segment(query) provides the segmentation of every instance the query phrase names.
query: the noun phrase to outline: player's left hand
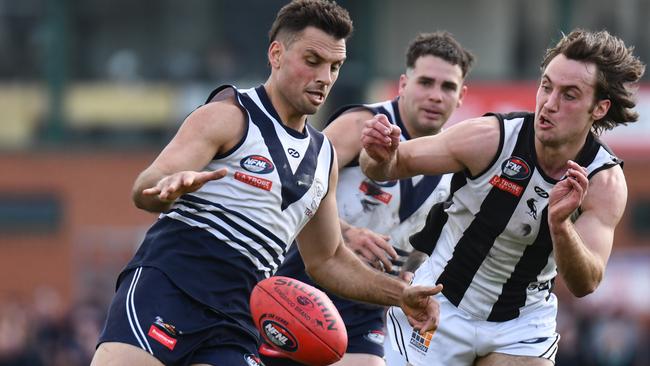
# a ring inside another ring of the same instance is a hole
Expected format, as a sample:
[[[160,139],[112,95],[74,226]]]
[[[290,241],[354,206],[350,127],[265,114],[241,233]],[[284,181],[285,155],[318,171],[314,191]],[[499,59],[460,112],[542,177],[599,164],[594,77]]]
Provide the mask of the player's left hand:
[[[435,332],[439,324],[440,314],[439,304],[432,296],[441,292],[443,287],[440,283],[436,287],[428,286],[410,286],[405,289],[402,297],[400,306],[406,315],[411,326],[422,334],[429,332]]]
[[[396,259],[398,256],[395,250],[389,242],[390,238],[389,236],[376,233],[366,228],[350,226],[343,232],[344,241],[355,254],[375,268],[385,271],[392,271],[392,266],[391,259]]]
[[[581,205],[583,200],[586,195],[588,187],[587,170],[573,161],[569,160],[567,164],[568,168],[564,179],[557,183],[551,191],[549,201],[549,221],[553,223],[561,223],[568,219],[577,208]]]

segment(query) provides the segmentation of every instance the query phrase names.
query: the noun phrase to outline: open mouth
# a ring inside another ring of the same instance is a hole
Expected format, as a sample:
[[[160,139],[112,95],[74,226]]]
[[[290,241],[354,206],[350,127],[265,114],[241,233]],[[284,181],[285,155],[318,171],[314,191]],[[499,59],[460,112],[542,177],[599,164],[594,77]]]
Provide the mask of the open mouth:
[[[540,115],[539,118],[539,125],[542,127],[552,127],[553,125],[553,123],[545,117],[542,115]]]
[[[323,92],[313,91],[307,91],[307,93],[312,101],[313,102],[316,104],[321,104],[323,103],[325,98],[325,94]]]

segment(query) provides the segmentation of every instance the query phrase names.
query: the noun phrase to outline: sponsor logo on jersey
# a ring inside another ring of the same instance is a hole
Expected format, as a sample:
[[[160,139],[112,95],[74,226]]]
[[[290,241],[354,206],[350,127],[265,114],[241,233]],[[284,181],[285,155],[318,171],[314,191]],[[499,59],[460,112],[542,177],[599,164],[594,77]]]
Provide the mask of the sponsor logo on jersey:
[[[360,183],[359,190],[367,196],[370,196],[385,204],[388,204],[392,198],[391,194],[380,189],[374,182],[366,180]]]
[[[544,198],[548,198],[549,196],[548,192],[547,192],[543,189],[538,186],[536,186],[535,185],[534,190],[540,197]]]
[[[297,350],[298,346],[297,341],[294,335],[286,328],[280,324],[272,320],[265,320],[262,324],[262,328],[268,340],[273,344],[284,350],[289,352],[293,352]]]
[[[245,362],[246,360],[247,365],[252,366],[263,366],[263,364],[261,360],[256,356],[252,354],[245,354],[244,356]]]
[[[289,148],[287,151],[288,154],[293,158],[298,158],[300,157],[300,153],[296,150],[292,148]]]
[[[250,175],[238,171],[234,173],[234,178],[239,181],[264,190],[269,191],[271,190],[273,182],[270,180]]]
[[[501,167],[503,174],[514,180],[523,180],[529,177],[531,172],[529,167],[527,163],[523,159],[513,156],[503,162]]]
[[[523,193],[523,187],[505,178],[495,175],[490,179],[489,183],[495,187],[518,197]]]
[[[534,293],[542,291],[550,290],[552,286],[552,284],[550,280],[547,281],[530,283],[528,287],[527,288],[528,293]]]
[[[240,160],[240,166],[247,171],[259,174],[266,174],[270,173],[274,170],[274,166],[270,159],[260,155],[250,155]]]
[[[413,330],[409,344],[414,347],[418,351],[424,353],[428,351],[433,334],[432,332],[427,332],[423,335],[419,334],[419,331]]]
[[[164,346],[170,350],[174,350],[177,340],[169,335],[164,331],[159,328],[154,324],[152,324],[148,332],[148,336],[157,341]]]
[[[383,345],[384,344],[385,334],[380,330],[373,330],[364,335],[364,338],[369,341],[379,345]]]

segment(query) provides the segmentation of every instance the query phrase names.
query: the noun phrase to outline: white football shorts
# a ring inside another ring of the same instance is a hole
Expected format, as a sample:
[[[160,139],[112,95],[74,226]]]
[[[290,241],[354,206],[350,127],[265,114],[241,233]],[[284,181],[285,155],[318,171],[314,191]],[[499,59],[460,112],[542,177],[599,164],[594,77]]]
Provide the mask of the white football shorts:
[[[554,363],[560,337],[556,330],[557,299],[553,293],[541,308],[527,312],[512,320],[503,322],[490,322],[478,319],[449,302],[441,293],[435,296],[440,305],[440,320],[439,327],[435,333],[427,333],[423,336],[413,330],[400,307],[389,307],[386,325],[390,339],[385,344],[387,366],[403,366],[407,363],[414,366],[425,365],[429,366],[472,365],[477,357],[481,357],[493,352],[519,356],[529,356],[549,359]]]

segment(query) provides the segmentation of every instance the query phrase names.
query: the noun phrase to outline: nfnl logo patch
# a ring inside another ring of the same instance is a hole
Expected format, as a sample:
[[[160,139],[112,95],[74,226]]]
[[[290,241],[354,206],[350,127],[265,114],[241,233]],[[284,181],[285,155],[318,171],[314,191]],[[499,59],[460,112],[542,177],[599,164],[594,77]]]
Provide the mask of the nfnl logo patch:
[[[235,172],[234,178],[242,182],[261,189],[265,190],[270,191],[272,186],[272,181],[262,178],[250,175],[240,172]]]
[[[265,320],[262,325],[262,328],[269,341],[284,350],[289,352],[293,352],[297,350],[298,346],[296,338],[292,335],[288,329],[276,322],[271,320]]]
[[[503,174],[514,180],[524,180],[530,176],[530,169],[527,163],[523,159],[516,157],[512,156],[502,163],[502,170]]]
[[[250,366],[263,366],[263,364],[260,359],[256,356],[252,354],[248,354],[244,355],[245,362]]]
[[[270,173],[274,170],[274,166],[272,162],[267,158],[263,156],[259,155],[251,155],[244,158],[240,161],[240,166],[244,169],[250,172],[261,174],[266,174]]]

